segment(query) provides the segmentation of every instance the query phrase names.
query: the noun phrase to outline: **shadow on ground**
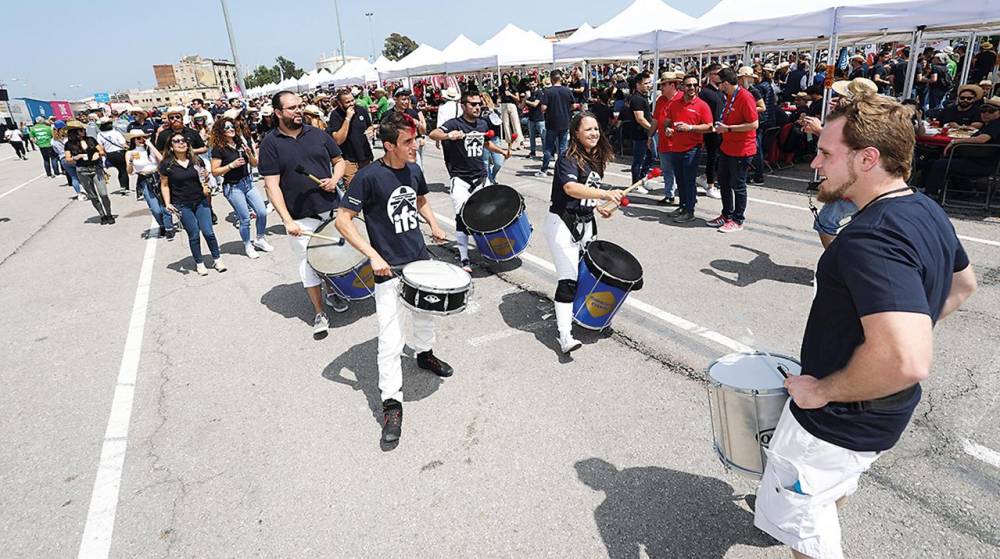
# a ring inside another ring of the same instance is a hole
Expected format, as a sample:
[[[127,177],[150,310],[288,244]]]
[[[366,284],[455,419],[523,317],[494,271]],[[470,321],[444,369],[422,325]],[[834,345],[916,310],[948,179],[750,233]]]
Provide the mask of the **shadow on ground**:
[[[795,266],[781,265],[772,261],[769,253],[738,244],[734,244],[730,247],[742,249],[755,255],[748,263],[725,259],[717,259],[710,262],[711,269],[706,268],[701,270],[702,273],[739,288],[745,287],[760,281],[769,280],[784,283],[812,286],[814,274],[812,269]],[[734,278],[720,274],[719,272],[737,276]]]

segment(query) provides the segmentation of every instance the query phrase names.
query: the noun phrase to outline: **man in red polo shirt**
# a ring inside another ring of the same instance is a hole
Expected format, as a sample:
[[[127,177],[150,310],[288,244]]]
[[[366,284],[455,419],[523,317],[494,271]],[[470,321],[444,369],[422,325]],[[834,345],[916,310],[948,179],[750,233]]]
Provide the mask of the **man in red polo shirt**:
[[[674,223],[686,223],[694,220],[694,208],[696,204],[696,178],[698,174],[698,165],[705,134],[713,131],[713,114],[708,104],[699,97],[699,79],[697,74],[689,74],[683,78],[682,95],[669,104],[662,128],[670,140],[667,154],[661,153],[661,161],[666,154],[675,177],[680,199],[679,207],[672,214]]]
[[[756,152],[756,130],[758,126],[758,114],[755,99],[751,93],[738,85],[738,77],[736,71],[726,68],[719,72],[720,83],[719,88],[725,97],[721,122],[715,124],[715,131],[722,135],[719,163],[719,180],[723,205],[722,215],[706,223],[724,233],[734,232],[742,230],[747,202],[747,176],[751,161]]]
[[[675,174],[671,166],[671,162],[669,157],[670,137],[665,134],[664,127],[668,106],[683,95],[678,91],[678,85],[684,75],[680,72],[666,71],[661,74],[658,84],[660,88],[660,95],[655,102],[652,120],[653,127],[657,132],[655,136],[656,140],[655,152],[657,152],[664,183],[664,197],[657,204],[665,205],[674,203],[675,195]]]

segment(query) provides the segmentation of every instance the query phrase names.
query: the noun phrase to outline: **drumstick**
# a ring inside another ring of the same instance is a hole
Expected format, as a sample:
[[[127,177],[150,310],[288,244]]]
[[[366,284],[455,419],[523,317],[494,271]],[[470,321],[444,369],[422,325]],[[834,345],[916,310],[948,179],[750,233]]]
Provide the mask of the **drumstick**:
[[[302,231],[302,234],[311,237],[319,238],[320,239],[338,243],[341,244],[346,240],[342,238],[337,238],[315,233],[306,231]]]
[[[298,165],[295,169],[295,172],[299,174],[304,175],[314,182],[318,185],[321,185],[321,179],[318,178],[311,174],[307,173],[305,169],[302,165]]]
[[[635,189],[643,185],[647,181],[662,176],[662,170],[658,167],[651,169],[647,176],[631,185],[623,191],[622,195],[625,196]],[[600,206],[600,209],[606,210],[614,206],[616,207],[621,204],[616,204],[612,201],[608,201]]]

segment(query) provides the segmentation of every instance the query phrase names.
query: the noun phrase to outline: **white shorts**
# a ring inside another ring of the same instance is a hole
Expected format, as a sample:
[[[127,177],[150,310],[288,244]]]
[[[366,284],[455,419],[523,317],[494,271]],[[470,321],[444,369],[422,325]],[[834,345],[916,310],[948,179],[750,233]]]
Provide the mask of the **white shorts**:
[[[294,236],[288,236],[292,251],[299,259],[299,273],[304,288],[309,288],[317,286],[323,283],[321,279],[307,262],[307,250],[310,237],[306,235]],[[324,222],[314,218],[305,218],[294,220],[304,231],[313,232]]]
[[[787,402],[766,452],[768,459],[757,494],[754,522],[755,526],[799,552],[816,559],[842,559],[841,532],[836,501],[855,492],[860,474],[869,469],[881,453],[852,451],[819,439],[807,432],[795,419]]]

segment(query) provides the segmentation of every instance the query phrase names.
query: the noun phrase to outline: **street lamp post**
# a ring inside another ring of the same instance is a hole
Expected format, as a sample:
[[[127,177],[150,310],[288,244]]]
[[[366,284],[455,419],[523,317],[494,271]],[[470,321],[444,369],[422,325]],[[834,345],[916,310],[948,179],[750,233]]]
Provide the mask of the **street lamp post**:
[[[243,72],[240,65],[240,61],[237,52],[236,44],[229,17],[228,5],[227,0],[220,0],[222,7],[230,45],[236,72],[237,83],[240,89],[241,96],[245,95],[246,89]]]
[[[334,4],[337,23],[338,33],[341,55],[342,62],[342,66],[346,64],[346,56],[344,43],[342,31],[339,10],[339,0],[334,0]]]
[[[375,47],[373,26],[372,19],[375,13],[371,12],[365,12],[365,16],[369,19],[369,25],[371,45],[371,50],[370,61],[374,62],[376,58],[375,51]]]

